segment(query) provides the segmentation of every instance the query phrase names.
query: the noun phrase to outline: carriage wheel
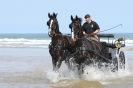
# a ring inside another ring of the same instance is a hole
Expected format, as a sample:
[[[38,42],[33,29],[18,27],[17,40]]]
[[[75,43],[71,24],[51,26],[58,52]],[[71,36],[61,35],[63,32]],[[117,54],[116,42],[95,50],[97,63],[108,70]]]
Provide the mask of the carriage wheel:
[[[125,69],[125,56],[123,51],[120,51],[119,56],[119,68],[121,69]]]
[[[114,72],[118,71],[118,59],[116,58],[115,57],[112,61],[112,66],[113,64],[112,68],[113,66],[112,71]]]

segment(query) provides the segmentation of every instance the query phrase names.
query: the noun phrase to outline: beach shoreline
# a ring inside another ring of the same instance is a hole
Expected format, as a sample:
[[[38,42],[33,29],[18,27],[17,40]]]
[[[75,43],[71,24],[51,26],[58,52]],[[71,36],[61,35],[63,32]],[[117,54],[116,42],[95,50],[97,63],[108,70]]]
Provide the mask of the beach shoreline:
[[[73,82],[71,79],[74,79],[70,77],[69,76],[70,73],[68,74],[69,71],[65,71],[60,73],[61,78],[59,78],[58,79],[59,74],[53,72],[52,69],[52,59],[49,53],[49,49],[47,48],[11,48],[3,47],[5,48],[0,48],[0,87],[8,88],[13,87],[18,88],[21,86],[26,86],[30,85],[30,88],[37,88],[35,87],[42,88],[51,88],[50,86],[52,85],[52,88],[56,85],[59,87],[58,83],[63,82],[63,80],[65,80],[65,82],[71,83],[67,81],[70,79],[72,83],[76,81],[77,83],[76,78]],[[117,74],[109,75],[111,73],[103,74],[105,73],[101,73],[96,74],[96,72],[94,72],[93,76],[92,74],[87,76],[89,80],[88,83],[91,83],[90,77],[91,75],[95,78],[103,75],[108,77],[112,79],[109,80],[104,80],[104,82],[102,81],[97,80],[96,83],[97,85],[97,81],[101,83],[99,84],[105,87],[103,88],[125,88],[125,85],[127,85],[129,83],[131,84],[126,88],[132,88],[130,85],[133,85],[131,82],[133,82],[131,79],[132,78],[133,78],[132,72],[133,74],[133,67],[132,69],[133,63],[133,52],[130,48],[128,49],[123,49],[125,48],[121,49],[124,50],[128,67],[128,71],[130,72],[130,75],[128,75],[128,72],[121,73]],[[125,80],[125,84],[124,83],[123,85],[124,87],[121,86],[121,82],[122,84],[124,82],[118,79],[121,79]],[[53,80],[58,80],[60,79],[60,81],[56,83],[55,82],[53,86]],[[68,80],[63,78],[66,74],[67,75],[69,79]],[[84,82],[82,78],[81,80],[80,78],[79,83]],[[93,82],[92,86],[96,86],[94,81],[94,84]],[[75,86],[78,84],[73,84],[71,85]],[[116,77],[116,78],[116,79],[113,78],[113,79],[110,77]],[[62,71],[65,69],[62,67],[60,68],[64,69],[60,71]],[[114,81],[115,79],[116,81],[114,84]],[[101,75],[98,76],[98,74],[99,74]],[[120,77],[117,78],[117,77],[118,76]],[[100,78],[104,79],[101,77],[100,77]],[[94,80],[93,78],[92,82]],[[106,83],[108,84],[103,84]],[[12,84],[14,85],[9,85]],[[118,82],[119,80],[120,82]],[[64,85],[66,85],[65,83]],[[63,64],[64,66],[64,63]]]

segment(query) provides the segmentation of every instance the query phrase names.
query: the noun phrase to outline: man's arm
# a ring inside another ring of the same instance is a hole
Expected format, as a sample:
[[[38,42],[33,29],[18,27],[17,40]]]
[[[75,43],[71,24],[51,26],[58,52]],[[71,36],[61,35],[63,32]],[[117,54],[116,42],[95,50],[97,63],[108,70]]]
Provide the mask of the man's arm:
[[[100,32],[100,29],[98,29],[92,33],[96,34]]]
[[[95,22],[94,21],[95,25],[95,29],[97,29],[91,34],[94,35],[100,32],[100,28],[98,24]]]

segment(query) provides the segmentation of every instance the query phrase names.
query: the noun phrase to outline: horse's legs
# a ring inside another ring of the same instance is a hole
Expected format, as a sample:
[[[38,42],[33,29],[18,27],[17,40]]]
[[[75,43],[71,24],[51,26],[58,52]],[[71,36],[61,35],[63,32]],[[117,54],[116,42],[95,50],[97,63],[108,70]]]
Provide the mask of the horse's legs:
[[[65,57],[65,62],[69,70],[72,70],[72,58],[70,54],[67,54]]]
[[[54,58],[52,58],[53,70],[54,71],[56,71],[56,64],[57,60]]]
[[[77,65],[78,73],[80,75],[84,73],[84,67],[83,63],[81,63]]]
[[[53,71],[56,71],[56,64],[57,60],[54,56],[53,48],[49,43],[49,52],[52,57],[52,59]]]
[[[69,60],[65,60],[65,64],[67,65],[68,69],[71,69],[70,61]]]
[[[62,62],[62,58],[60,57],[59,57],[57,62],[56,63],[56,69],[58,70],[61,66]]]
[[[56,71],[60,68],[62,61],[61,59],[58,60],[54,58],[52,58],[53,67],[53,71]]]

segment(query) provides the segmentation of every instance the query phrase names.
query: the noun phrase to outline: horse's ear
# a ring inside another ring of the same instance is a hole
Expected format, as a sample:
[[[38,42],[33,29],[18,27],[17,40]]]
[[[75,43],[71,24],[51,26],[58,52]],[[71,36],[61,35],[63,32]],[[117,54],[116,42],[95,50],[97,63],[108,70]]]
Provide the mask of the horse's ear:
[[[57,18],[58,13],[56,13],[55,15]]]
[[[48,12],[48,17],[51,18],[50,12],[49,14]]]
[[[76,20],[78,20],[78,16],[76,14]]]
[[[82,18],[79,18],[80,23],[82,23]]]
[[[71,14],[71,19],[73,22],[73,16]]]
[[[55,17],[56,19],[57,15],[58,14],[53,13],[53,17]]]

